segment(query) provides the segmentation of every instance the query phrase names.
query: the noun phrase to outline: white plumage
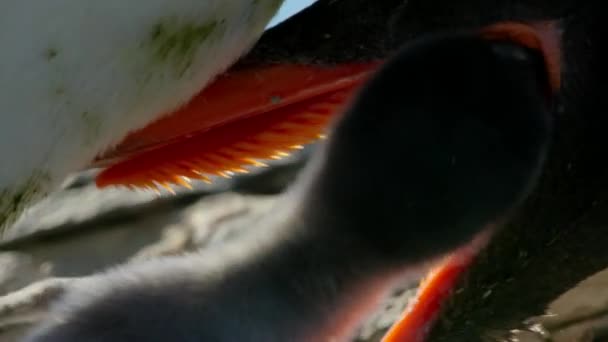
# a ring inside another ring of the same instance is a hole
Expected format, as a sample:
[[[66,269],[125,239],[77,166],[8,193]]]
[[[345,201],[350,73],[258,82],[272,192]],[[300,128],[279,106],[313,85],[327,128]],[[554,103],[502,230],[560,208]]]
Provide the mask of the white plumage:
[[[84,167],[100,152],[121,140],[127,133],[184,104],[214,77],[226,69],[256,41],[281,4],[283,0],[156,0],[136,1],[114,0],[93,1],[71,0],[0,0],[0,159],[0,228],[14,220],[27,204],[51,190],[70,172]]]

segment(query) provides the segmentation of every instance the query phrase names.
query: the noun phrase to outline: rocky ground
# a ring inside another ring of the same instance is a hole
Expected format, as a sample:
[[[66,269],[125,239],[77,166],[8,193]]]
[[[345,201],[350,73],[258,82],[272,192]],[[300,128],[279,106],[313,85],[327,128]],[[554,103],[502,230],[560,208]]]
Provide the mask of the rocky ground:
[[[40,317],[53,294],[52,289],[67,279],[89,275],[111,266],[129,261],[209,247],[238,237],[256,218],[269,213],[277,196],[294,177],[305,161],[307,150],[300,154],[254,173],[229,180],[218,180],[211,185],[196,184],[194,191],[180,191],[175,195],[119,189],[97,189],[92,182],[93,173],[82,173],[68,181],[64,189],[30,209],[5,236],[5,242],[0,245],[0,295],[8,295],[0,298],[0,341],[16,341],[28,327]],[[593,277],[554,303],[549,311],[554,314],[540,318],[545,328],[552,332],[554,341],[607,341],[608,307],[608,272]],[[386,329],[406,307],[416,289],[404,288],[398,290],[361,330],[359,341],[378,341]],[[519,332],[514,335],[514,340],[534,342],[544,341],[540,333]]]

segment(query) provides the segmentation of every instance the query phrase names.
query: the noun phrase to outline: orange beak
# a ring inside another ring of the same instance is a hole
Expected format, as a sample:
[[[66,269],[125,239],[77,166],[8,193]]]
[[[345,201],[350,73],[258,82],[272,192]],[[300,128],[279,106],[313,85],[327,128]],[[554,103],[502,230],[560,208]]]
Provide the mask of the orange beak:
[[[97,186],[121,185],[129,187],[155,188],[160,186],[170,189],[172,184],[189,187],[188,179],[208,181],[210,176],[229,176],[234,172],[246,172],[245,166],[264,165],[259,160],[280,157],[321,136],[329,123],[339,114],[357,89],[383,61],[379,59],[375,61],[327,66],[292,64],[239,65],[217,79],[181,109],[131,134],[114,148],[99,155],[91,166],[106,167],[97,177]],[[384,342],[423,342],[439,313],[442,304],[485,243],[476,242],[452,254],[433,270],[422,284],[418,297],[414,304],[386,335]],[[556,91],[560,86],[559,34],[553,23],[526,24],[509,22],[496,24],[482,30],[481,34],[490,39],[508,39],[542,52],[545,58],[552,90]]]
[[[332,117],[341,110],[355,90],[377,66],[380,62],[368,62],[325,67],[317,66],[273,64],[240,68],[227,72],[199,94],[183,108],[131,134],[115,148],[105,152],[96,159],[93,166],[107,167],[97,178],[98,186],[118,185],[149,188],[159,186],[168,187],[172,184],[188,186],[187,179],[199,179],[207,181],[211,175],[227,176],[232,172],[246,172],[245,165],[261,165],[259,159],[278,158],[321,136]]]

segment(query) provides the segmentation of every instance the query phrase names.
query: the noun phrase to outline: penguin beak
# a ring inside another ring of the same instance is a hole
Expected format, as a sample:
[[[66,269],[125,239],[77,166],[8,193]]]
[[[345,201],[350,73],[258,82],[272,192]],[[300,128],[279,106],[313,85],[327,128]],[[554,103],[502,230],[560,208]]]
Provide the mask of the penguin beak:
[[[218,78],[181,109],[131,134],[115,147],[99,155],[92,166],[107,168],[98,176],[97,184],[102,187],[110,185],[122,185],[133,187],[169,186],[173,183],[187,186],[183,178],[193,178],[208,181],[208,176],[218,175],[225,176],[232,172],[245,172],[244,167],[251,164],[260,166],[259,159],[278,158],[322,135],[326,126],[335,114],[339,113],[357,88],[381,62],[366,62],[327,66],[263,63],[252,65],[238,65]]]

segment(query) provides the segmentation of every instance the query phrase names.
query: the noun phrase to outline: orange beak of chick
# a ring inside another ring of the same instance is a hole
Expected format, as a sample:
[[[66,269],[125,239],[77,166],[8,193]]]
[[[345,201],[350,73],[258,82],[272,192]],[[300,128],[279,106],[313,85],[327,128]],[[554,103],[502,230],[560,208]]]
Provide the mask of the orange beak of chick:
[[[265,165],[259,160],[280,158],[322,136],[327,126],[342,110],[366,79],[383,61],[346,64],[328,66],[284,64],[247,65],[231,69],[202,91],[185,106],[140,130],[132,133],[114,148],[99,155],[91,166],[106,168],[98,175],[97,186],[123,185],[130,188],[169,189],[175,185],[188,186],[191,179],[209,181],[211,176],[229,177],[233,173],[247,173],[247,167]],[[442,303],[450,296],[451,291],[489,239],[489,233],[443,259],[422,282],[417,299],[384,338],[384,342],[423,342],[441,311]],[[482,29],[479,33],[488,39],[509,40],[539,51],[544,55],[552,91],[558,91],[561,82],[560,35],[555,22],[528,23],[503,22]]]

